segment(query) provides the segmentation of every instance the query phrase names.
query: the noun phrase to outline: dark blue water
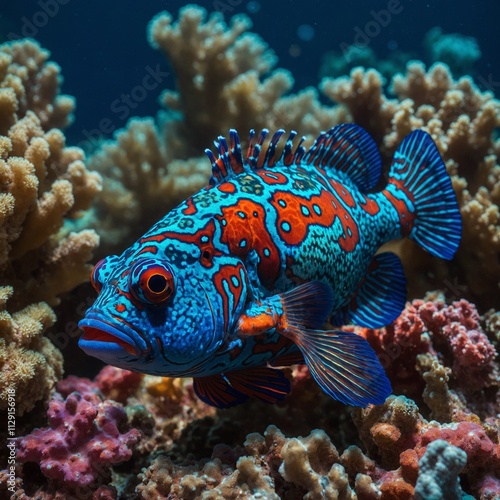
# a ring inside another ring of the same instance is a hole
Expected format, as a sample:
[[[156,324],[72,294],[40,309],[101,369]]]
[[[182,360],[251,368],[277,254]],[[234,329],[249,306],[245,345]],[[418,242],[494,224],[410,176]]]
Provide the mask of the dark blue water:
[[[51,58],[61,66],[64,79],[63,92],[77,97],[77,107],[74,124],[65,132],[69,143],[82,145],[88,136],[95,137],[101,120],[109,118],[112,124],[104,135],[111,136],[112,130],[123,127],[130,116],[154,116],[158,110],[157,98],[162,89],[175,87],[174,77],[163,54],[147,45],[146,28],[151,18],[161,10],[167,10],[177,17],[178,8],[187,4],[178,0],[165,1],[107,0],[99,2],[80,0],[2,0],[0,10],[0,42],[25,35],[32,36],[53,53]],[[321,61],[325,52],[342,48],[360,40],[360,33],[368,33],[368,44],[380,58],[390,57],[393,49],[411,52],[425,61],[426,53],[422,45],[423,36],[431,27],[440,26],[446,33],[459,33],[475,37],[483,54],[470,71],[483,89],[490,87],[500,95],[500,45],[498,41],[498,24],[500,17],[500,3],[492,0],[472,2],[445,0],[376,0],[330,1],[325,0],[283,1],[213,0],[198,3],[211,11],[221,9],[228,18],[241,12],[252,18],[254,30],[273,48],[279,57],[278,66],[291,70],[296,82],[294,91],[318,83]],[[131,109],[119,112],[116,100],[142,82],[148,67],[157,68],[162,72],[161,83]]]

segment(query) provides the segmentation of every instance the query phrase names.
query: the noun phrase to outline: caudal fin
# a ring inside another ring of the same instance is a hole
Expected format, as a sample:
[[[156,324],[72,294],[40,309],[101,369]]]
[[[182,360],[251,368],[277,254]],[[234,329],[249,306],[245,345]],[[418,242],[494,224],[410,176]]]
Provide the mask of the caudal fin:
[[[406,137],[395,152],[389,175],[389,182],[385,192],[399,213],[402,233],[417,242],[431,254],[448,260],[452,259],[460,243],[462,228],[461,218],[455,194],[444,163],[434,142],[428,133],[417,129]]]

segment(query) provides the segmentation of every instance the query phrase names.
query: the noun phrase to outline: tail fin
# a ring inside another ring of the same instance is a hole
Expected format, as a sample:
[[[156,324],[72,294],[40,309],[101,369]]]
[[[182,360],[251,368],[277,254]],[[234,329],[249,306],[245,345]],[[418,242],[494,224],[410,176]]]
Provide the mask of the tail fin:
[[[443,161],[435,144],[429,134],[417,129],[406,137],[395,152],[389,175],[389,183],[384,192],[398,212],[403,236],[407,236],[417,242],[431,254],[448,260],[452,259],[460,243],[462,227],[460,214],[455,194]]]

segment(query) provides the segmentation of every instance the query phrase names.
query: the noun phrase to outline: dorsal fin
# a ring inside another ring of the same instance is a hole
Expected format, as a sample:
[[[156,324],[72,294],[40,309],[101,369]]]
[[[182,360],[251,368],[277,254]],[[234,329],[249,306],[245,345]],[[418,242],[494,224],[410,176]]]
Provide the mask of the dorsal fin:
[[[303,161],[308,164],[323,168],[331,168],[344,173],[352,180],[361,191],[365,192],[375,187],[381,175],[382,162],[377,146],[369,134],[362,128],[354,124],[341,124],[331,128],[328,132],[322,132],[304,156]]]
[[[276,155],[277,146],[285,131],[280,128],[272,137],[267,148],[262,148],[269,131],[263,128],[255,141],[255,131],[251,129],[245,160],[243,158],[239,136],[234,128],[230,130],[230,145],[222,135],[214,142],[219,154],[217,159],[209,148],[204,150],[212,164],[212,174],[209,185],[214,185],[233,178],[237,175],[248,170],[256,170],[262,168],[270,168],[280,162],[286,166],[303,162],[317,167],[334,169],[345,174],[364,192],[373,188],[381,176],[381,159],[374,141],[365,130],[355,124],[341,124],[321,133],[308,151],[303,145],[305,137],[301,138],[294,151],[293,142],[297,134],[293,129],[289,135],[280,155]]]

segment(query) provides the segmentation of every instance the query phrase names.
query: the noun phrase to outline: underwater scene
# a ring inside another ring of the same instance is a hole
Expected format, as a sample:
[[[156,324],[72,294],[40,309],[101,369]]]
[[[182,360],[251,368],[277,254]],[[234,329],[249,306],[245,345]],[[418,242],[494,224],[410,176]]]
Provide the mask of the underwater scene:
[[[3,0],[0,13],[0,499],[162,499],[411,500],[500,499],[500,67],[498,36],[499,5],[493,2],[394,0],[311,1],[215,0],[197,2],[161,1]]]

